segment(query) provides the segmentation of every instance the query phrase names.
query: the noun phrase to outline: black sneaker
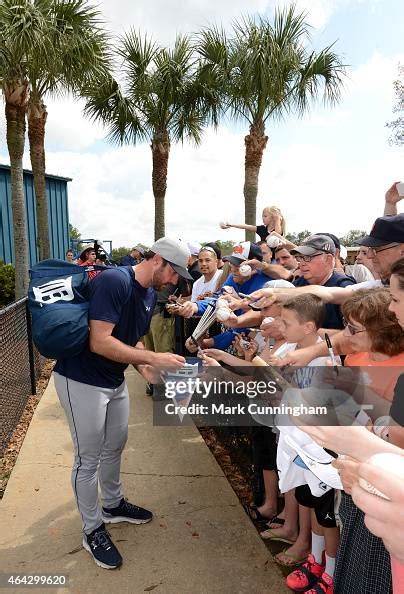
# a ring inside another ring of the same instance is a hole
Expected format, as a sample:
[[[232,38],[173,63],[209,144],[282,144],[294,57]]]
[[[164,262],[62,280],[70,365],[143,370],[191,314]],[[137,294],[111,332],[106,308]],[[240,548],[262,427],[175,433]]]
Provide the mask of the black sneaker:
[[[152,520],[153,516],[152,512],[137,506],[128,502],[126,499],[122,498],[118,507],[112,508],[102,508],[102,516],[105,523],[110,523],[127,522],[137,524],[143,524]]]
[[[105,528],[104,523],[101,526],[88,535],[84,534],[83,541],[83,546],[93,557],[96,564],[101,567],[107,569],[115,569],[122,565],[122,557],[112,541],[109,534]]]

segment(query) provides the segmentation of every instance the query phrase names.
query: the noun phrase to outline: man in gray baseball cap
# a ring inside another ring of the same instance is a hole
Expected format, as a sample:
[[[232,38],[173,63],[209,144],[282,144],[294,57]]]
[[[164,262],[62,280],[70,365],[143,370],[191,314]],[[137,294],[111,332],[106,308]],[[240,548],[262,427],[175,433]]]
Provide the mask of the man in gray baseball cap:
[[[186,244],[178,240],[171,239],[167,237],[163,237],[158,240],[151,246],[150,251],[162,257],[171,267],[176,272],[182,277],[188,280],[193,280],[187,269],[188,261],[191,254]]]
[[[321,234],[314,234],[309,237],[303,241],[301,245],[295,248],[290,252],[292,255],[301,254],[305,256],[313,256],[323,254],[330,254],[335,255],[336,251],[335,244],[329,236]]]
[[[120,477],[121,456],[127,439],[129,407],[129,396],[124,374],[126,367],[132,363],[148,381],[156,381],[160,368],[182,368],[186,359],[173,353],[151,351],[144,348],[141,339],[148,331],[157,299],[156,291],[169,284],[177,284],[179,275],[188,279],[187,266],[189,251],[185,243],[165,237],[155,242],[143,261],[135,266],[108,268],[91,281],[88,313],[89,329],[88,346],[77,356],[57,360],[54,370],[55,387],[69,424],[75,453],[72,475],[72,485],[83,528],[83,546],[98,566],[112,570],[122,565],[122,558],[105,527],[107,523],[127,522],[140,525],[152,520],[153,513],[125,500]],[[99,499],[98,486],[102,495]]]
[[[291,250],[299,265],[301,276],[292,282],[297,287],[302,287],[312,285],[320,285],[328,287],[346,287],[355,283],[355,279],[344,274],[334,270],[336,248],[332,238],[327,235],[319,234],[315,234],[310,236],[299,246]],[[338,306],[327,302],[324,324],[324,328],[337,329],[343,329],[343,324],[342,316]]]

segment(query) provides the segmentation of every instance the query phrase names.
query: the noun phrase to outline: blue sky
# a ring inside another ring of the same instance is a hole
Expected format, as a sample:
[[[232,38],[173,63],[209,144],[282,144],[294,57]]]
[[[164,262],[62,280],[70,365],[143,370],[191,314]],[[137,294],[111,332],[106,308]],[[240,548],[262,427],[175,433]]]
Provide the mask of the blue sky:
[[[337,40],[335,50],[349,66],[346,86],[340,104],[332,109],[317,105],[303,119],[291,118],[286,121],[269,123],[267,130],[269,139],[260,174],[257,223],[263,206],[275,204],[285,213],[288,230],[325,230],[341,235],[354,228],[369,229],[376,216],[382,214],[384,193],[392,182],[404,177],[403,148],[389,146],[385,123],[393,118],[393,83],[400,59],[404,64],[404,2],[397,0],[298,0],[297,5],[308,12],[308,21],[313,24],[312,44],[317,50]],[[151,151],[147,144],[135,147],[113,147],[104,141],[105,132],[82,117],[80,103],[65,99],[57,102],[48,100],[47,169],[50,173],[72,177],[73,181],[69,186],[70,221],[86,236],[112,240],[115,246],[152,242],[153,231],[153,198],[151,190]],[[174,146],[171,150],[166,201],[166,233],[189,240],[243,239],[242,231],[221,231],[218,221],[243,222],[244,135],[248,132],[247,126],[224,123],[217,132],[207,129],[201,148]],[[194,31],[210,22],[221,22],[227,28],[232,20],[248,13],[270,14],[275,4],[272,0],[188,0],[181,2],[177,0],[102,0],[100,7],[114,32],[120,33],[132,23],[135,28],[152,33],[161,43],[170,43],[178,32]],[[7,162],[3,119],[0,123],[0,159]],[[29,167],[28,153],[24,164]]]

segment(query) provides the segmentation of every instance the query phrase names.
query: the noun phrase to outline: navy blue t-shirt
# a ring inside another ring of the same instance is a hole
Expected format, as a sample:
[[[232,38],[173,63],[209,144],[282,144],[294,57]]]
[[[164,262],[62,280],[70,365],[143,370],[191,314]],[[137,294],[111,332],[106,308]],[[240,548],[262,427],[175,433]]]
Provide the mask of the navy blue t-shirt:
[[[335,329],[343,329],[343,323],[342,316],[339,305],[328,303],[325,304],[326,314],[325,312],[324,328]],[[345,287],[356,284],[354,278],[335,271],[328,280],[328,281],[321,286],[327,287]],[[307,286],[310,284],[302,277],[298,277],[292,283],[297,287]]]
[[[129,254],[123,257],[122,258],[120,264],[122,266],[132,266],[136,264],[136,260]]]
[[[139,339],[147,333],[157,298],[154,289],[142,287],[135,279],[132,268],[123,268],[109,269],[101,272],[90,282],[90,296],[89,319],[110,322],[116,325],[111,334],[126,345],[135,346]],[[118,363],[92,352],[87,347],[83,352],[74,357],[58,360],[55,366],[55,371],[64,376],[79,382],[103,388],[117,388],[124,380],[124,372],[128,365],[123,363]]]

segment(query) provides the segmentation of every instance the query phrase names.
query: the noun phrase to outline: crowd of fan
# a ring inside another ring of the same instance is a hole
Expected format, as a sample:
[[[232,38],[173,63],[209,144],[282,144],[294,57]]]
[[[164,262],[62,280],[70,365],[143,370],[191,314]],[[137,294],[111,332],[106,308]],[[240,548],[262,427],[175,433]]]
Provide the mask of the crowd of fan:
[[[352,395],[351,402],[373,402],[368,410],[358,406],[354,426],[345,423],[313,424],[302,427],[278,421],[271,427],[258,414],[253,429],[256,461],[262,472],[265,493],[261,504],[247,509],[253,520],[267,523],[261,538],[290,545],[275,557],[278,563],[292,569],[285,582],[292,591],[315,593],[370,594],[402,591],[404,580],[404,479],[365,463],[371,455],[379,453],[404,456],[404,375],[400,375],[404,360],[404,214],[397,214],[397,204],[401,198],[394,183],[386,193],[384,214],[375,221],[369,234],[361,240],[354,264],[347,264],[347,252],[333,233],[318,232],[297,246],[285,240],[285,220],[280,210],[274,207],[263,209],[263,225],[220,224],[223,229],[232,227],[256,232],[261,241],[237,243],[230,255],[223,257],[217,243],[189,243],[192,286],[184,282],[160,290],[149,333],[144,340],[146,348],[159,352],[175,352],[178,348],[176,326],[181,318],[185,318],[186,348],[191,354],[199,353],[208,367],[238,368],[244,366],[298,367],[294,377],[297,388],[289,392],[298,399],[321,399],[333,389],[332,399],[341,393]],[[216,308],[216,321],[205,335],[196,339],[193,334],[200,318],[212,303]],[[150,254],[137,245],[122,264],[133,264]],[[360,476],[386,494],[385,500],[369,493],[360,486]],[[95,263],[98,251],[92,247],[83,252],[78,263],[84,265]],[[279,491],[284,495],[283,510],[278,509]]]

